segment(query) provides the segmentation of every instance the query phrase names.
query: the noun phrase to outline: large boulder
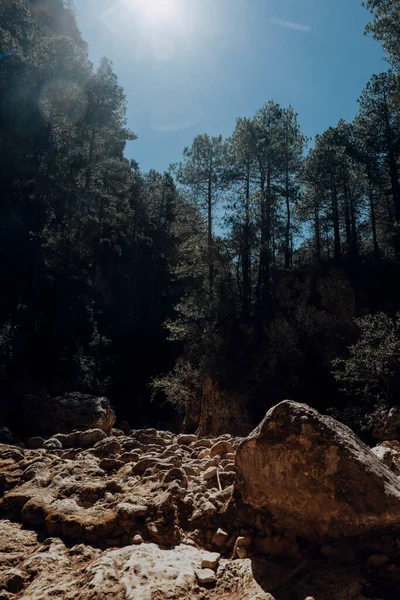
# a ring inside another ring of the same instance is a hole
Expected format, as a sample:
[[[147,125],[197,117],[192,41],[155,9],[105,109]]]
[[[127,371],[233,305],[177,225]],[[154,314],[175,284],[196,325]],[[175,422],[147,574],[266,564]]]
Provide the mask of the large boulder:
[[[334,538],[354,536],[371,532],[400,531],[400,481],[349,428],[331,418],[320,414],[309,406],[290,401],[285,401],[270,409],[263,421],[239,446],[236,456],[237,475],[235,485],[234,498],[244,514],[260,514],[274,526],[309,540],[319,540],[325,536]]]
[[[111,431],[116,419],[115,413],[111,408],[109,400],[103,397],[97,397],[75,391],[56,398],[25,396],[23,403],[22,418],[25,433],[39,435],[50,436],[56,433],[67,433],[73,430],[100,429],[107,433]]]

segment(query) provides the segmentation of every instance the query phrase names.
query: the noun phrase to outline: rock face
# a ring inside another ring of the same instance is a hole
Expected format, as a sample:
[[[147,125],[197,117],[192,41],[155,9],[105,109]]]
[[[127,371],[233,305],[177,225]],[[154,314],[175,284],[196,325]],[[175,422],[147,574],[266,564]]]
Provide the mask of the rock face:
[[[236,456],[237,476],[235,486],[235,496],[238,502],[266,515],[272,524],[310,540],[320,539],[326,536],[334,538],[354,536],[374,531],[400,530],[400,484],[398,478],[347,427],[331,418],[321,415],[306,405],[285,401],[271,409],[262,422],[239,447]]]
[[[26,396],[24,400],[22,410],[24,431],[28,434],[49,436],[58,433],[68,433],[74,430],[96,429],[97,428],[109,433],[114,425],[116,418],[114,412],[111,408],[108,399],[75,392],[55,398]]]

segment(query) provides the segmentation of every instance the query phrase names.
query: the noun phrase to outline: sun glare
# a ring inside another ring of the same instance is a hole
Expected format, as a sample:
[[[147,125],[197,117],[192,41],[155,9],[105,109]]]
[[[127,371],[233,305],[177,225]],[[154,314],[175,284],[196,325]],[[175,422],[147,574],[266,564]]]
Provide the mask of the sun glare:
[[[154,23],[159,23],[173,20],[177,13],[176,0],[127,0],[127,3],[145,19]]]

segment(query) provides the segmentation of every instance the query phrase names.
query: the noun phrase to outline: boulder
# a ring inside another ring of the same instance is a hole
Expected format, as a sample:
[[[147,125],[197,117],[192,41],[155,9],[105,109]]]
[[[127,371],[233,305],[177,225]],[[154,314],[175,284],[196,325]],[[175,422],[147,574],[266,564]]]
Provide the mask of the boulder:
[[[55,398],[26,396],[23,401],[23,406],[21,411],[23,428],[26,434],[30,433],[35,435],[50,436],[57,433],[68,433],[73,430],[100,429],[109,434],[114,424],[116,417],[107,398],[93,396],[76,392]]]
[[[290,401],[284,401],[271,409],[258,427],[240,444],[236,456],[236,466],[237,476],[235,481],[234,498],[243,515],[253,515],[260,512],[273,526],[310,540],[319,540],[325,536],[337,538],[391,530],[400,530],[400,484],[398,479],[350,429],[331,418],[320,414],[309,406]]]

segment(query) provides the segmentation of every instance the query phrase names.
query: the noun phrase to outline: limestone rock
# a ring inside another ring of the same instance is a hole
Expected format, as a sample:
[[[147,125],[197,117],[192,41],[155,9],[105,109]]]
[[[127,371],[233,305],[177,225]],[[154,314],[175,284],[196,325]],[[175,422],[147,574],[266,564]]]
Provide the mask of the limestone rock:
[[[138,534],[134,536],[132,540],[132,543],[136,545],[139,545],[143,543],[143,539],[141,535],[139,534]]]
[[[62,444],[58,439],[54,438],[50,438],[43,443],[43,447],[47,450],[60,450],[63,448]]]
[[[121,468],[125,466],[125,462],[122,461],[114,458],[104,458],[100,461],[99,466],[100,468],[105,470],[106,471],[117,471]]]
[[[194,442],[198,441],[198,436],[194,434],[182,434],[177,437],[177,444],[187,446],[193,443]]]
[[[219,563],[221,559],[221,555],[219,553],[213,552],[214,553],[209,552],[209,553],[204,554],[202,559],[201,564],[202,569],[210,569],[215,570]]]
[[[243,559],[247,558],[248,552],[249,547],[250,549],[251,543],[252,541],[250,537],[243,536],[239,536],[236,541],[234,547],[233,554],[233,558],[237,558]]]
[[[84,431],[76,433],[76,444],[78,447],[85,448],[91,447],[106,438],[106,434],[104,430],[99,428],[94,428],[96,429],[91,429]]]
[[[196,570],[196,577],[200,585],[210,584],[215,582],[216,580],[216,576],[213,570],[212,570],[208,568],[203,568],[200,570]]]
[[[109,433],[115,422],[115,414],[111,407],[108,399],[75,392],[55,398],[26,396],[23,401],[22,412],[22,425],[25,431],[34,435],[50,435],[58,433],[68,433],[75,429],[81,430],[99,428]]]
[[[112,455],[120,454],[122,449],[120,444],[117,439],[118,438],[112,437],[108,437],[96,443],[91,451],[93,454],[99,458],[108,458]]]
[[[208,468],[207,469],[203,474],[203,479],[207,481],[216,477],[217,475],[217,468],[216,466],[212,466]]]
[[[224,531],[223,529],[219,528],[218,529],[214,534],[212,539],[212,543],[218,547],[222,547],[226,543],[229,538],[229,534]]]
[[[166,483],[170,482],[177,481],[179,482],[181,486],[187,488],[188,484],[188,481],[186,472],[182,468],[174,467],[168,471],[167,472],[164,478],[164,482]]]
[[[212,447],[210,450],[210,457],[212,458],[218,455],[222,457],[227,454],[235,453],[232,444],[228,441],[223,440],[218,442],[214,445]]]
[[[235,498],[244,511],[249,510],[263,513],[280,528],[290,530],[297,535],[312,540],[319,539],[324,536],[339,537],[354,536],[373,531],[383,531],[393,528],[400,529],[400,482],[357,437],[349,428],[329,417],[323,416],[308,406],[286,400],[270,410],[263,421],[239,447],[236,456]]]

